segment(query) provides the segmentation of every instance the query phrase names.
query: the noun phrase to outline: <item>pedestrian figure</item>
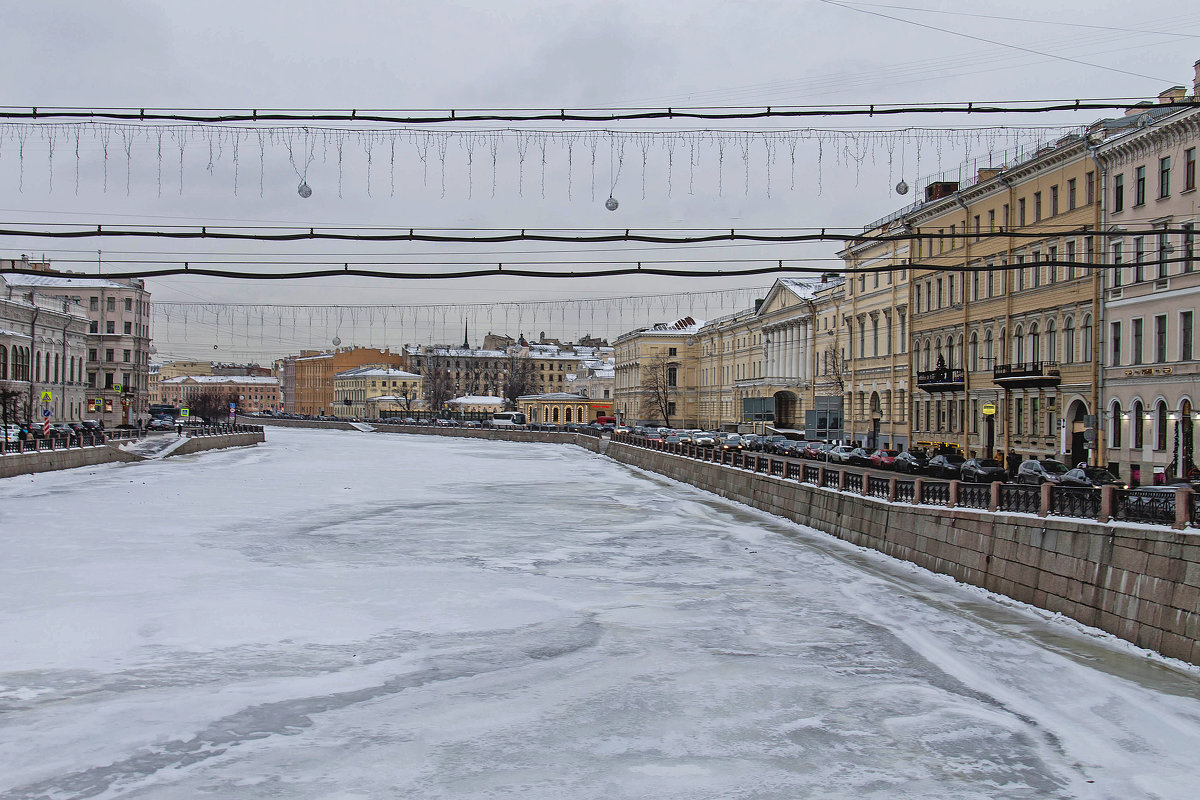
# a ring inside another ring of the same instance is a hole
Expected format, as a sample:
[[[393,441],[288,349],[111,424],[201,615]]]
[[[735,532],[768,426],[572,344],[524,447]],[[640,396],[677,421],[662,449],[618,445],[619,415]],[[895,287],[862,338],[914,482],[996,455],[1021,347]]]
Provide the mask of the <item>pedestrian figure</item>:
[[[1015,479],[1021,462],[1021,460],[1017,453],[1012,449],[1010,449],[1006,461],[1006,463],[1011,479]]]

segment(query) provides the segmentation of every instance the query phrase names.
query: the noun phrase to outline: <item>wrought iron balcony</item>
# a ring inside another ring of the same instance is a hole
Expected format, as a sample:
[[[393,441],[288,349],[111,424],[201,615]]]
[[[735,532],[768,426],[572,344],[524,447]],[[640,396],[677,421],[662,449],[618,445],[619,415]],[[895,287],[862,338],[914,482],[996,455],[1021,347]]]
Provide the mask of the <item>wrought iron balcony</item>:
[[[1056,385],[1060,383],[1060,371],[1058,362],[1052,361],[1037,361],[1006,364],[997,364],[993,371],[993,379],[996,384],[1013,387],[1025,387],[1049,385]]]
[[[964,370],[960,368],[944,368],[917,372],[917,387],[927,392],[960,392],[964,390],[965,383],[964,376]]]

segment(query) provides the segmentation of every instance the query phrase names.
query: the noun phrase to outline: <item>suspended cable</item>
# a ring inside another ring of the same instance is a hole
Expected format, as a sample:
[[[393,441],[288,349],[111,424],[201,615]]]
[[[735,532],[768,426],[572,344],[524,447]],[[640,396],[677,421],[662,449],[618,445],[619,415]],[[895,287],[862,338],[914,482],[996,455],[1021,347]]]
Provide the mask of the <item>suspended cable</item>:
[[[203,123],[222,124],[257,122],[303,122],[380,123],[413,125],[479,122],[612,122],[661,119],[693,119],[716,120],[821,117],[869,117],[914,114],[1018,114],[1089,110],[1123,111],[1142,107],[1143,99],[1128,98],[1115,100],[1070,99],[1014,101],[963,101],[943,103],[869,104],[809,106],[799,105],[737,107],[630,109],[545,109],[511,110],[492,109],[416,110],[229,110],[216,113],[148,108],[113,109],[29,106],[0,106],[0,119],[19,120],[57,120],[66,119],[100,121]],[[1189,99],[1159,104],[1163,108],[1191,108],[1199,104]],[[1100,65],[1077,62],[1094,68]]]

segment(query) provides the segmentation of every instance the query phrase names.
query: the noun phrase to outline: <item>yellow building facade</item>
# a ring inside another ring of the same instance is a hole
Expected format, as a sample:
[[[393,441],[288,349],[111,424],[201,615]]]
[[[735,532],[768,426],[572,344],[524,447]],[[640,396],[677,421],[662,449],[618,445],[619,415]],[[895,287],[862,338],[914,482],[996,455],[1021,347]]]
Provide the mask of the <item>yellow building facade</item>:
[[[698,332],[704,324],[687,317],[672,323],[662,323],[623,334],[614,343],[613,411],[622,423],[631,424],[649,423],[666,424],[677,427],[694,427],[698,426],[699,350]],[[656,382],[661,383],[669,396],[667,419],[651,403],[651,386]]]

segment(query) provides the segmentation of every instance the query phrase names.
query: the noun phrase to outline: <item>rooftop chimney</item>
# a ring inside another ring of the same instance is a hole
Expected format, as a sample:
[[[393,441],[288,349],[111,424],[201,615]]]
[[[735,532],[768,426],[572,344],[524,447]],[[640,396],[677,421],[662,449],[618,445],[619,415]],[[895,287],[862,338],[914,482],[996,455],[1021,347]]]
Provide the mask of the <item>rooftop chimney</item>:
[[[1163,104],[1182,101],[1186,95],[1186,89],[1182,86],[1177,85],[1165,90],[1158,95],[1158,103]]]

